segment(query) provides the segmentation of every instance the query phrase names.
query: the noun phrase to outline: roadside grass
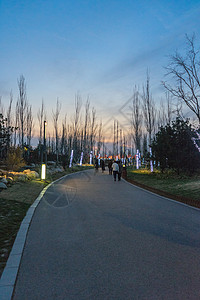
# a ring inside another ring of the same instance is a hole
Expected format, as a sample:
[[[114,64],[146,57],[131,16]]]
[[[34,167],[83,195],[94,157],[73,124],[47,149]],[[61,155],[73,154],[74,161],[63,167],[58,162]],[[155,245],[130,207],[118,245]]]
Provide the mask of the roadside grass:
[[[36,199],[39,195],[43,188],[53,181],[68,174],[76,172],[85,170],[91,168],[91,166],[74,166],[73,168],[67,169],[63,172],[59,172],[48,176],[46,181],[41,181],[40,179],[23,182],[16,182],[6,190],[0,191],[0,278],[7,260],[13,244],[21,223],[26,214],[28,209]]]
[[[127,170],[127,177],[128,181],[132,182],[141,186],[142,187],[150,189],[152,191],[168,197],[185,203],[193,206],[200,207],[200,175],[191,176],[183,175],[178,175],[171,171],[170,172],[162,173],[157,170],[151,174],[150,170],[144,169],[136,170],[129,167]]]
[[[1,198],[0,203],[0,275],[2,273],[9,255],[11,249],[15,239],[17,233],[21,222],[26,214],[27,211],[30,205],[26,203],[21,203],[16,201],[4,199]]]

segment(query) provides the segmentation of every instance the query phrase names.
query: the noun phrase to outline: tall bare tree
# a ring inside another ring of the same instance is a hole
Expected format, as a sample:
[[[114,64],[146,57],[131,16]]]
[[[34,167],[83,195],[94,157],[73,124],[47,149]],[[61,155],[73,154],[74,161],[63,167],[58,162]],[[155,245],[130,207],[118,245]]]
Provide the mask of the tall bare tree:
[[[167,73],[166,75],[170,77],[174,83],[163,82],[164,87],[175,97],[182,100],[196,116],[200,125],[200,58],[199,51],[195,45],[195,34],[191,37],[186,35],[186,40],[187,50],[184,56],[177,52],[173,55],[170,56],[170,61],[168,66],[166,67]]]
[[[141,103],[139,97],[139,91],[137,87],[135,86],[133,95],[132,108],[131,106],[132,114],[131,118],[132,132],[134,134],[132,134],[135,146],[136,149],[141,150],[141,146],[142,128],[142,110]]]
[[[58,164],[59,154],[59,134],[58,121],[61,108],[61,104],[57,98],[55,113],[53,110],[52,112],[53,118],[54,130],[55,134],[56,152],[56,161]]]
[[[166,123],[169,124],[170,124],[172,120],[172,116],[174,112],[173,113],[172,104],[172,97],[169,93],[168,91],[166,94],[166,97],[167,108],[166,119]]]
[[[42,143],[42,136],[43,124],[45,116],[45,113],[44,100],[42,100],[41,108],[39,108],[37,115],[39,126],[39,145],[43,144]]]
[[[102,145],[103,141],[102,140],[102,121],[100,121],[98,128],[98,140],[97,147],[98,153],[99,155]]]
[[[162,97],[160,101],[160,106],[158,110],[157,111],[157,129],[158,131],[161,126],[165,126],[167,122],[167,114],[166,105],[163,100]]]
[[[116,152],[116,120],[114,120],[113,129],[113,155],[115,158]]]
[[[147,135],[145,132],[143,135],[143,140],[142,138],[143,142],[142,147],[143,156],[146,160],[148,150],[147,149]]]
[[[6,114],[7,126],[7,128],[11,128],[11,126],[14,130],[15,129],[12,123],[12,111],[13,95],[11,90],[10,95],[10,99]],[[8,149],[9,147],[12,143],[12,138],[13,132],[12,130],[9,140],[9,144],[7,145]]]
[[[77,93],[75,96],[75,112],[73,120],[73,142],[74,158],[77,160],[79,158],[80,154],[78,148],[78,140],[80,132],[81,115],[80,114],[81,110],[82,102],[81,96]]]
[[[175,105],[175,109],[172,109],[172,99],[171,95],[167,91],[165,100],[164,101],[161,97],[160,106],[157,112],[157,129],[159,130],[160,127],[171,123],[173,115],[179,116],[180,115],[178,112],[180,109],[179,110],[180,106],[179,104],[177,109],[177,104]]]
[[[6,116],[7,120],[7,126],[11,126],[12,124],[12,120],[11,113],[12,109],[13,97],[12,90],[10,93],[10,97],[9,106],[8,107]]]
[[[119,154],[119,123],[118,121],[114,119],[113,130],[113,156],[118,156]]]
[[[147,70],[147,75],[146,84],[143,88],[143,92],[142,97],[143,105],[142,105],[144,121],[145,126],[148,133],[149,143],[149,145],[151,145],[152,137],[153,132],[155,131],[156,119],[156,113],[155,104],[153,100],[152,96],[150,92],[150,80],[149,73]]]
[[[2,96],[0,96],[0,114],[4,115],[4,107],[2,103]]]
[[[67,118],[65,114],[65,117],[62,123],[62,129],[61,142],[60,149],[61,147],[60,151],[61,149],[61,154],[63,155],[67,154],[67,121],[66,117]]]
[[[26,119],[27,105],[28,105],[27,101],[26,88],[25,79],[23,75],[22,74],[18,80],[19,96],[18,101],[19,119],[19,124],[20,138],[19,143],[23,148],[24,142],[24,138],[26,131]]]
[[[27,128],[27,144],[30,148],[31,144],[32,135],[33,127],[33,119],[32,110],[32,106],[30,105],[31,106],[27,106],[27,122],[26,120]]]
[[[89,147],[88,143],[89,135],[89,130],[90,114],[90,103],[89,98],[88,98],[85,105],[85,119],[84,126],[83,141],[83,145],[84,159],[88,158],[87,157],[87,152],[89,152]]]
[[[17,144],[17,136],[20,141],[20,133],[18,125],[19,125],[19,105],[18,101],[17,101],[15,109],[15,127],[16,129],[14,133],[14,137],[13,142],[15,148]]]
[[[95,139],[96,137],[97,124],[96,123],[96,111],[94,107],[92,108],[91,117],[90,133],[90,151],[93,151],[94,154]]]

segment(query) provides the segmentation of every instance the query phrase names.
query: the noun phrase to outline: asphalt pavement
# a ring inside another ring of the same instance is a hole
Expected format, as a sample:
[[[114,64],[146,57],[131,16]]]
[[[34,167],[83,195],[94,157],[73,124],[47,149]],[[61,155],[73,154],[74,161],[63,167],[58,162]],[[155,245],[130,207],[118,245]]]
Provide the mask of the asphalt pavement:
[[[200,210],[170,200],[141,189],[123,181],[113,181],[113,177],[100,171],[96,174],[94,170],[90,170],[68,176],[58,181],[47,190],[36,209],[29,229],[13,296],[13,300],[46,300],[57,299],[61,300],[108,299],[165,299],[169,300],[200,299]]]

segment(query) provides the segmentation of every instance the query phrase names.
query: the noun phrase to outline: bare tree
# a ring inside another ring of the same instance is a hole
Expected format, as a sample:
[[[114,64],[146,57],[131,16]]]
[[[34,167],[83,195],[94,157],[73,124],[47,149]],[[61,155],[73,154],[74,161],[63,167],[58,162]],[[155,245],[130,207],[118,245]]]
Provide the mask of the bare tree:
[[[172,97],[169,93],[168,91],[166,94],[167,110],[166,117],[166,121],[168,121],[165,123],[170,124],[172,120],[173,109],[172,108]]]
[[[102,145],[102,121],[100,121],[98,128],[98,140],[97,147],[98,153],[99,155]]]
[[[8,107],[6,116],[7,120],[7,126],[11,126],[12,125],[11,118],[12,105],[13,101],[13,95],[11,90],[10,94],[10,98],[9,105]]]
[[[19,96],[18,101],[19,119],[19,124],[20,138],[19,142],[22,148],[24,144],[24,138],[26,130],[26,125],[25,127],[26,119],[27,105],[28,105],[27,101],[26,88],[25,79],[23,75],[22,74],[18,80]]]
[[[143,143],[142,148],[143,156],[146,160],[148,150],[147,149],[147,134],[143,134]]]
[[[120,158],[122,158],[123,152],[123,133],[121,128],[120,131],[120,148],[119,146],[120,150],[119,152],[120,154]]]
[[[68,156],[70,156],[72,148],[73,134],[73,130],[72,125],[71,127],[68,123],[67,129],[68,143]]]
[[[113,131],[113,155],[115,158],[116,152],[116,121],[114,118]]]
[[[132,108],[131,106],[132,116],[131,120],[132,130],[132,134],[134,142],[136,149],[141,150],[141,146],[142,128],[142,112],[141,103],[139,97],[139,92],[136,86],[135,86],[133,95]]]
[[[91,119],[90,134],[90,151],[93,151],[94,153],[95,140],[97,127],[96,120],[96,111],[93,106],[91,114]]]
[[[114,119],[113,130],[113,156],[118,156],[119,154],[119,123],[118,121]]]
[[[45,112],[44,101],[42,100],[41,108],[38,111],[37,116],[39,124],[39,145],[43,144],[42,143],[42,135],[43,125]]]
[[[80,130],[80,122],[81,124],[80,115],[82,103],[81,95],[77,94],[75,96],[75,112],[73,120],[73,142],[74,158],[77,160],[79,156],[80,153],[78,153],[78,141]]]
[[[147,70],[147,75],[146,84],[143,88],[143,93],[142,97],[143,103],[142,107],[143,111],[144,122],[146,129],[148,133],[149,141],[149,145],[151,145],[152,137],[153,132],[155,131],[156,119],[156,113],[155,104],[153,100],[152,96],[150,93],[150,80],[148,71]]]
[[[63,155],[67,154],[67,129],[66,114],[65,117],[62,123],[62,129],[61,142],[60,149],[61,147],[60,151],[61,149],[61,154]]]
[[[176,52],[175,55],[170,56],[170,63],[166,68],[167,72],[166,76],[171,76],[175,84],[171,84],[166,82],[163,82],[164,87],[175,97],[182,100],[196,116],[200,125],[200,61],[199,50],[196,49],[195,44],[195,35],[189,37],[186,35],[187,50],[185,56],[182,56],[180,53]]]
[[[27,125],[27,144],[30,148],[32,136],[33,124],[33,120],[32,109],[31,105],[27,107],[27,123],[26,121]]]
[[[61,108],[61,105],[58,99],[57,100],[56,104],[56,108],[55,112],[53,111],[52,110],[53,120],[55,135],[55,143],[56,145],[55,144],[56,150],[56,161],[58,164],[59,152],[59,139],[58,122],[59,116]]]
[[[85,105],[85,119],[84,126],[83,141],[83,145],[84,159],[88,158],[87,157],[87,152],[89,152],[89,147],[88,143],[89,135],[89,129],[90,113],[90,103],[89,98],[88,98]]]
[[[173,115],[181,117],[180,116],[180,107],[182,106],[176,103],[174,106],[174,109],[172,109],[172,97],[168,91],[167,90],[165,99],[164,101],[161,97],[160,106],[160,107],[158,111],[157,112],[157,129],[158,129],[162,126],[164,126],[171,123],[173,116]]]
[[[0,114],[4,115],[4,107],[2,103],[2,96],[0,96]]]
[[[19,140],[20,140],[20,132],[18,127],[19,123],[19,105],[18,101],[17,101],[15,109],[15,127],[16,129],[14,133],[14,147],[16,147],[17,143],[17,135]],[[18,131],[18,135],[17,133]]]
[[[10,99],[8,108],[6,113],[7,127],[8,128],[10,129],[11,127],[14,129],[16,128],[12,127],[12,115],[11,116],[12,111],[13,95],[11,90],[10,95]],[[12,136],[13,132],[12,130],[9,140],[9,145],[7,145],[8,149],[12,143]]]
[[[165,126],[167,123],[167,116],[166,105],[163,100],[162,97],[160,101],[160,106],[158,110],[157,111],[157,129],[158,131],[161,126]]]

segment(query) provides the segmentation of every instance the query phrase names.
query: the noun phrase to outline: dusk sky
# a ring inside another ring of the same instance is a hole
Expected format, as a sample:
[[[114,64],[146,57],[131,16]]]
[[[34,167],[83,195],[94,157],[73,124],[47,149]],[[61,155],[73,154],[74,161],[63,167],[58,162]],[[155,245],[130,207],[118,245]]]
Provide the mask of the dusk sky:
[[[76,0],[72,1],[64,0],[0,0],[0,39],[1,47],[0,64],[1,68],[0,77],[0,95],[5,108],[9,100],[9,94],[12,89],[15,102],[18,96],[17,80],[22,73],[25,77],[27,88],[27,99],[32,106],[35,117],[43,99],[50,119],[58,97],[62,105],[62,114],[67,113],[68,118],[73,111],[75,94],[79,92],[84,103],[89,95],[91,104],[96,108],[98,116],[106,120],[113,114],[119,114],[119,109],[132,95],[134,84],[142,86],[145,81],[147,68],[149,69],[152,93],[155,100],[158,104],[162,95],[164,99],[164,91],[161,85],[165,71],[163,67],[167,65],[169,59],[167,56],[174,53],[177,49],[181,51],[185,46],[185,34],[191,35],[195,32],[198,43],[200,39],[200,1],[193,0],[189,1],[181,0],[172,1],[118,0]]]

